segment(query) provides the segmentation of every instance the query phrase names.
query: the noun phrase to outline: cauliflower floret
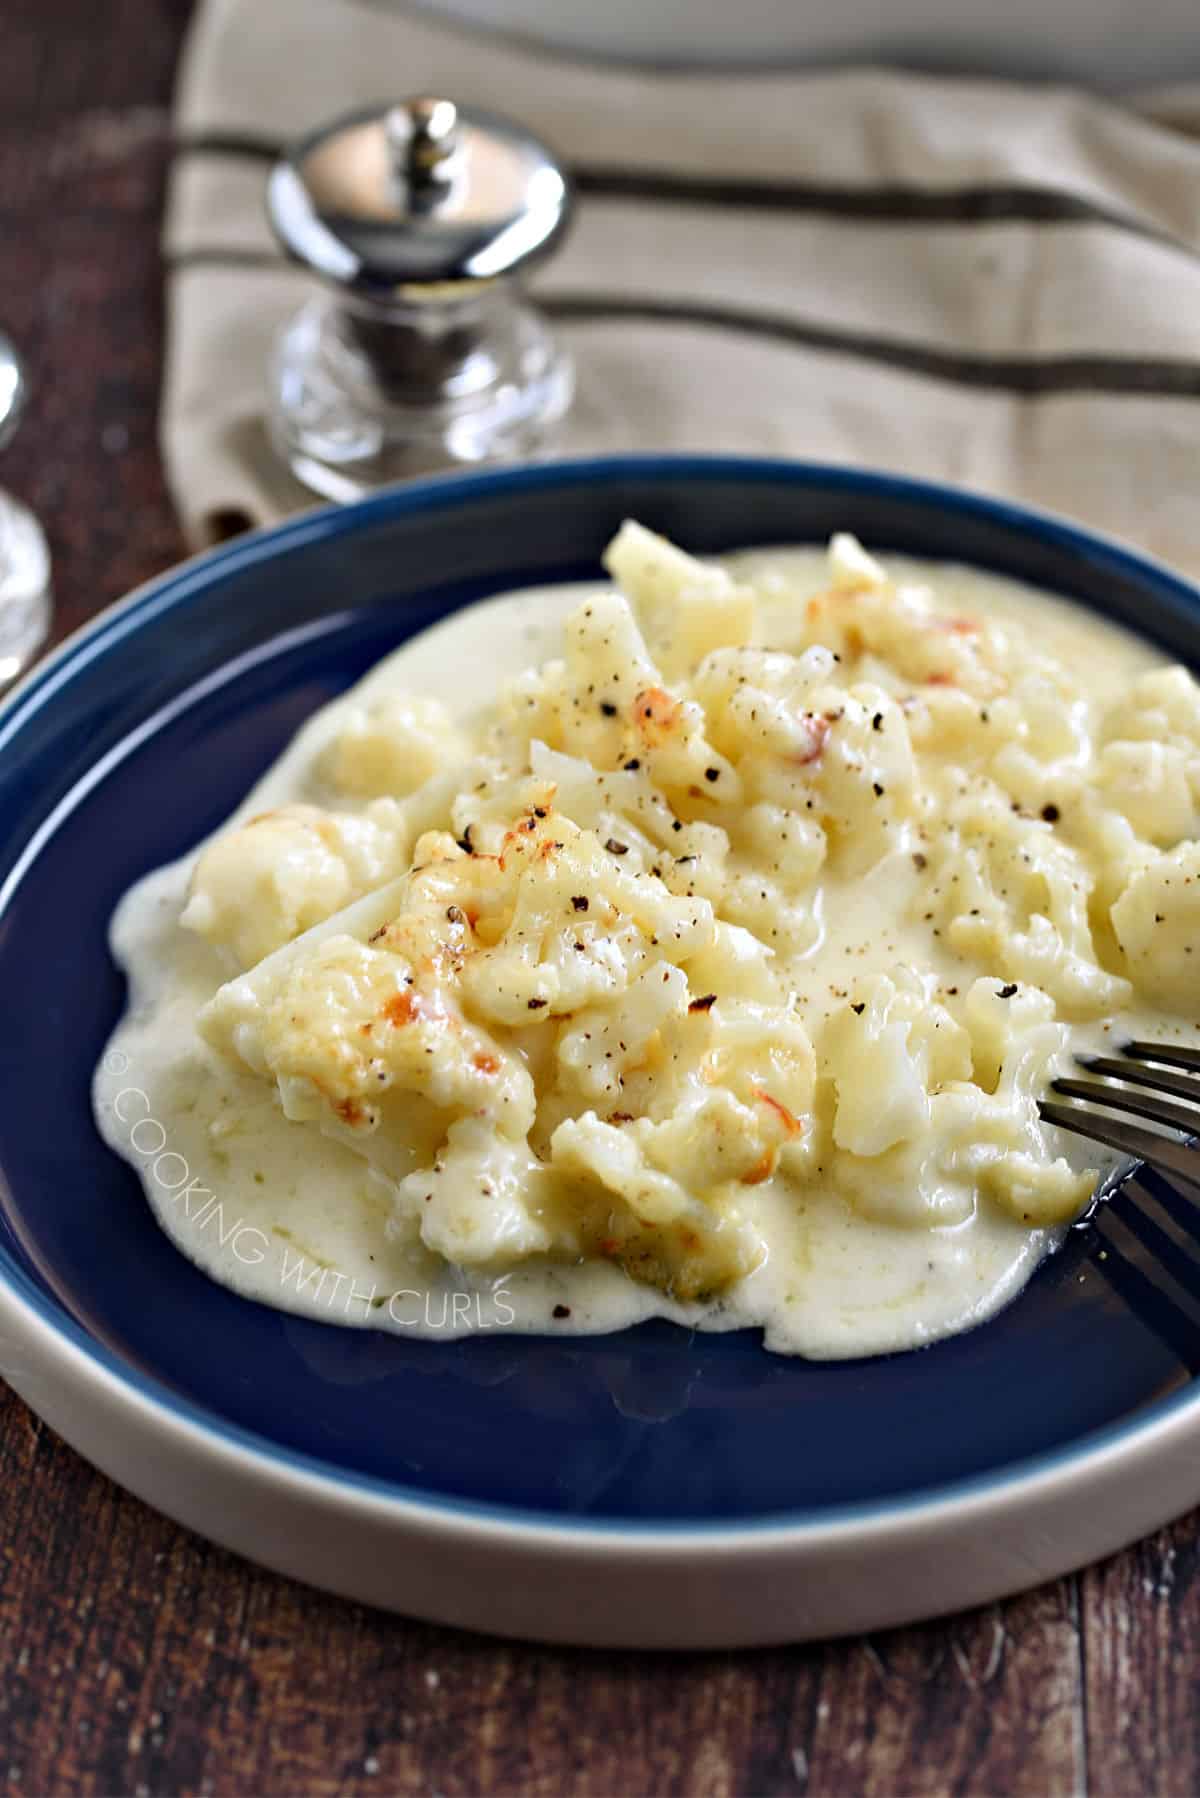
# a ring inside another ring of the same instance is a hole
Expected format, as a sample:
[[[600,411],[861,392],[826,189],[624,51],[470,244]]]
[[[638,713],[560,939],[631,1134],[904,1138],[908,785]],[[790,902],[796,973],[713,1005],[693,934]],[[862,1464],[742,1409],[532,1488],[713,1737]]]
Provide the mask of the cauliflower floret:
[[[897,843],[901,826],[915,808],[916,776],[911,743],[902,711],[882,689],[865,683],[846,689],[827,681],[834,664],[828,652],[812,648],[801,658],[765,651],[719,651],[704,660],[694,686],[706,708],[713,736],[736,765],[748,798],[798,815],[820,826],[821,836],[810,831],[796,846],[800,874],[815,873],[824,857],[826,836],[841,872],[864,871]]]
[[[820,939],[820,924],[813,906],[790,896],[784,884],[761,873],[735,870],[727,880],[721,907],[728,918],[759,936],[772,951],[787,957],[805,955]]]
[[[931,907],[923,894],[917,902],[932,913],[951,948],[1008,978],[1044,988],[1066,1015],[1083,1018],[1109,1014],[1129,1001],[1129,983],[1101,967],[1092,936],[1088,906],[1093,884],[1084,857],[1056,834],[1049,823],[1016,815],[1001,790],[984,780],[969,781],[951,768],[944,783],[948,793],[939,823],[939,837],[932,856]]]
[[[548,747],[589,762],[598,770],[644,768],[654,785],[675,802],[686,799],[688,815],[704,815],[711,808],[740,802],[740,783],[730,764],[707,740],[701,706],[666,689],[663,675],[649,655],[627,600],[616,592],[593,595],[567,618],[564,628],[566,656],[510,688],[501,708],[505,736],[530,744],[536,738]]]
[[[1196,1016],[1200,947],[1200,843],[1189,842],[1157,857],[1133,877],[1111,910],[1112,925],[1137,989],[1165,1009],[1189,1016]]]
[[[487,1116],[497,1134],[518,1140],[532,1125],[535,1103],[531,1078],[520,1056],[472,1023],[459,1011],[445,985],[420,975],[381,938],[376,946],[337,933],[323,938],[306,953],[283,956],[220,991],[200,1015],[200,1030],[213,1045],[275,1081],[286,1117],[311,1122],[356,1146],[378,1135],[368,1157],[395,1171],[387,1149],[408,1136],[420,1118],[431,1127],[435,1119],[418,1111],[413,1102],[420,1099],[447,1123],[467,1112]],[[391,1128],[401,1116],[404,1130]]]
[[[535,775],[552,787],[555,808],[581,828],[589,829],[604,840],[618,824],[630,824],[644,840],[667,841],[674,822],[674,815],[662,794],[655,789],[646,771],[634,757],[632,766],[616,771],[599,771],[583,759],[553,750],[536,739],[530,744],[530,763]]]
[[[464,987],[474,1007],[485,1017],[509,1026],[528,1022],[531,1010],[559,1016],[606,995],[614,998],[656,947],[680,964],[711,940],[714,928],[712,908],[704,899],[673,896],[653,874],[626,874],[623,868],[625,846],[613,840],[607,845],[554,812],[539,818],[533,812],[508,833],[499,868],[512,881],[510,909],[503,928],[472,957],[464,971]]]
[[[773,967],[774,956],[770,948],[751,932],[733,924],[717,922],[712,942],[692,956],[687,967],[693,994],[702,999],[732,993],[766,1005],[781,1003],[787,996]]]
[[[909,969],[898,969],[896,980],[882,974],[856,983],[850,1003],[830,1018],[821,1041],[822,1066],[837,1094],[832,1137],[836,1146],[860,1157],[872,1157],[929,1129],[931,1093],[948,1081],[969,1079],[971,1069],[970,1045],[966,1034],[944,1007],[931,1001],[920,978]]]
[[[1012,729],[998,730],[995,721],[996,700],[983,700],[957,686],[938,684],[922,687],[918,692],[905,696],[904,714],[912,746],[917,755],[946,758],[963,767],[983,767],[990,762],[998,747],[1010,744],[1013,734]]]
[[[963,1008],[964,1023],[970,1038],[972,1077],[977,1085],[990,1094],[996,1092],[1014,1038],[1035,1034],[1045,1025],[1054,1024],[1055,1008],[1051,997],[1035,987],[981,977],[972,984]],[[1055,1025],[1053,1045],[1056,1050],[1066,1041],[1066,1032]]]
[[[1093,1191],[1095,1176],[1054,1157],[1036,1105],[1053,1077],[1066,1042],[1066,1028],[1053,1022],[1053,1003],[1044,995],[987,980],[975,983],[965,1005],[969,1034],[939,1006],[921,1002],[919,983],[909,974],[901,991],[883,975],[866,984],[850,1011],[858,1016],[862,1040],[857,1040],[843,1013],[830,1020],[822,1046],[823,1061],[835,1087],[834,1139],[838,1180],[858,1210],[882,1221],[920,1225],[958,1223],[970,1216],[981,1194],[1032,1228],[1064,1222],[1078,1213]],[[991,1083],[991,1091],[969,1078],[972,1069]],[[1016,1006],[1000,1016],[996,1006]]]
[[[388,1233],[395,1235],[415,1228],[426,1248],[456,1265],[470,1269],[510,1267],[533,1254],[545,1253],[553,1246],[554,1236],[539,1213],[538,1197],[546,1175],[526,1144],[499,1137],[488,1119],[468,1115],[451,1124],[435,1163],[406,1177],[396,1188],[395,1217]]]
[[[761,1241],[729,1202],[700,1203],[673,1177],[650,1164],[638,1134],[632,1129],[605,1123],[592,1112],[562,1123],[552,1138],[553,1169],[599,1189],[601,1231],[593,1249],[623,1268],[632,1278],[656,1287],[680,1302],[710,1301],[753,1269],[763,1257]]]
[[[385,799],[358,816],[334,814],[311,805],[292,804],[262,814],[211,842],[197,861],[180,923],[230,952],[239,967],[247,968],[404,868],[408,845],[407,825],[399,807]]]
[[[978,1185],[980,1192],[1020,1222],[1037,1229],[1068,1223],[1086,1206],[1096,1186],[1096,1168],[1078,1169],[1053,1151],[1054,1133],[1040,1118],[1038,1107],[1066,1058],[1069,1030],[1054,1020],[1054,1005],[1046,995],[1018,987],[1016,994],[990,980],[979,980],[968,995],[966,1011],[979,1073],[991,1075],[998,1054],[994,1090],[982,1097],[970,1119],[963,1118],[953,1160]],[[998,1007],[1016,1008],[1001,1014]]]
[[[672,826],[673,835],[664,850],[651,858],[669,890],[679,896],[703,897],[716,909],[723,905],[728,883],[729,835],[719,826],[698,820],[687,824],[678,823]]]
[[[747,1185],[766,1179],[779,1166],[795,1174],[806,1166],[814,1149],[812,1121],[816,1081],[816,1060],[811,1039],[796,1013],[786,1006],[763,1004],[744,997],[719,998],[708,1012],[712,1041],[702,1064],[701,1077],[707,1083],[729,1090],[755,1119],[753,1130],[746,1132],[748,1154],[754,1150],[750,1168],[736,1176]]]
[[[1200,835],[1200,814],[1197,810],[1197,786],[1193,786],[1192,771],[1200,772],[1200,759],[1173,745],[1149,741],[1116,740],[1106,745],[1099,756],[1095,782],[1103,800],[1128,820],[1139,836],[1163,848],[1172,848],[1182,839]]]
[[[1139,836],[1164,848],[1173,848],[1182,838],[1200,835],[1200,686],[1188,670],[1177,666],[1147,671],[1134,680],[1126,696],[1109,711],[1103,722],[1097,778],[1103,799],[1126,818]]]
[[[468,760],[467,743],[440,702],[429,696],[390,694],[372,703],[349,707],[343,726],[322,759],[322,771],[337,791],[363,797],[385,796],[402,797],[416,790],[440,770]]]
[[[828,842],[825,831],[810,812],[793,810],[761,800],[743,811],[735,827],[737,849],[759,869],[769,869],[791,892],[806,893],[812,889],[826,859]]]
[[[1091,706],[1066,671],[1029,656],[1008,678],[1007,690],[982,697],[955,685],[929,684],[905,699],[905,711],[912,743],[917,755],[947,761],[956,767],[987,773],[1021,809],[1040,813],[1045,806],[1063,810],[1074,801],[1084,786],[1091,743]]]
[[[731,758],[741,761],[762,757],[790,766],[806,767],[818,759],[828,733],[825,720],[819,716],[809,698],[813,690],[830,680],[837,664],[831,651],[816,645],[800,656],[762,649],[718,650],[707,656],[697,670],[691,689],[704,708],[714,744]]]
[[[638,1137],[652,1162],[698,1194],[730,1184],[759,1185],[779,1168],[799,1173],[811,1157],[815,1062],[811,1041],[796,1015],[785,1006],[688,990],[648,969],[615,1020],[584,1015],[561,1037],[559,1093],[590,1095],[612,1107],[609,1122],[624,1122]]]
[[[693,803],[688,809],[703,814],[706,807],[739,805],[742,798],[741,782],[731,763],[708,742],[705,732],[706,722],[703,710],[695,701],[676,699],[659,684],[643,686],[635,696],[631,712],[635,736],[634,749],[636,757],[644,761],[655,781],[677,799],[684,796]]]
[[[716,906],[724,889],[729,837],[720,826],[700,820],[685,821],[678,817],[637,756],[618,771],[598,771],[579,758],[568,756],[534,740],[530,747],[530,761],[536,775],[544,781],[556,811],[593,833],[602,843],[618,842],[625,873],[654,873],[675,895],[704,898]]]
[[[682,969],[658,960],[650,962],[629,986],[619,1001],[598,1010],[587,1009],[577,1014],[559,1036],[557,1051],[559,1064],[589,1103],[615,1103],[626,1083],[627,1074],[644,1063],[660,1030],[672,1018],[682,1017],[688,1005],[688,979]]]
[[[831,853],[845,874],[864,872],[901,841],[902,825],[914,812],[916,776],[910,740],[903,715],[880,689],[862,685],[846,690],[818,689],[812,700],[813,709],[830,725],[821,753],[809,769],[809,782],[818,817],[830,840]]]
[[[605,552],[604,566],[634,606],[651,652],[668,680],[688,675],[711,648],[748,643],[753,630],[755,610],[753,590],[737,584],[726,570],[699,561],[633,521],[626,521]]]
[[[639,691],[661,684],[661,674],[651,659],[628,602],[617,592],[596,592],[575,609],[564,622],[564,659],[550,661],[514,682],[501,699],[501,721],[511,737],[526,743],[536,739],[605,770],[616,768],[629,753],[631,711]]]
[[[1102,734],[1104,741],[1145,740],[1167,744],[1186,752],[1200,750],[1200,685],[1189,671],[1180,665],[1144,672],[1134,680],[1127,693],[1110,711],[1105,719]]]
[[[992,779],[1024,810],[1041,813],[1047,808],[1062,811],[1073,805],[1083,786],[1091,752],[1093,707],[1068,671],[1032,658],[1011,676],[1008,691],[979,707],[981,757]]]
[[[957,687],[982,699],[1001,691],[1006,647],[1003,634],[986,620],[939,611],[928,588],[915,582],[896,583],[875,578],[874,565],[869,573],[852,574],[843,554],[835,565],[830,588],[809,598],[804,609],[803,641],[831,649],[859,675],[869,672],[863,665],[869,658],[887,667],[891,675],[911,684]]]
[[[1132,824],[1123,816],[1100,805],[1096,793],[1082,794],[1081,802],[1071,815],[1070,832],[1073,843],[1084,856],[1094,881],[1090,902],[1093,929],[1098,936],[1112,937],[1110,909],[1136,874],[1156,860],[1156,850],[1138,836]]]
[[[888,586],[888,577],[882,565],[864,549],[860,541],[852,533],[834,533],[829,542],[829,559],[832,584],[836,590],[879,590]]]

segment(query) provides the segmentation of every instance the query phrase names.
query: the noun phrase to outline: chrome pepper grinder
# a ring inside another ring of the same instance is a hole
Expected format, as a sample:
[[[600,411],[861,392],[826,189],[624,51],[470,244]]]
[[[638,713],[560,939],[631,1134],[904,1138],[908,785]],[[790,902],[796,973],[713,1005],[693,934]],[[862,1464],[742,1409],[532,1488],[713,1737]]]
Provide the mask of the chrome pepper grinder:
[[[304,306],[280,333],[271,370],[270,425],[275,444],[299,479],[327,499],[347,499],[415,473],[534,454],[571,401],[572,367],[542,317],[521,292],[520,277],[553,248],[567,225],[572,200],[565,172],[548,147],[515,122],[443,99],[415,98],[388,108],[352,114],[302,140],[273,167],[268,189],[269,218],[286,251],[320,277],[327,291]]]
[[[50,558],[43,532],[33,514],[6,492],[0,489],[0,688],[13,679],[24,669],[47,637],[51,615]],[[16,351],[7,337],[0,333],[0,449],[5,448],[16,428],[25,399],[24,373]]]

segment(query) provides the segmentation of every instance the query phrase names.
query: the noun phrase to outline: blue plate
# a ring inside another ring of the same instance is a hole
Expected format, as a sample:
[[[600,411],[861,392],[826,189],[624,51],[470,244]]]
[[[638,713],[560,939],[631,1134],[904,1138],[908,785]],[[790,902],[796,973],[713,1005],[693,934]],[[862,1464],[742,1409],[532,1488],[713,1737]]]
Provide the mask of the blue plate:
[[[1079,1230],[1007,1310],[980,1328],[917,1353],[824,1365],[767,1355],[756,1333],[696,1336],[664,1323],[592,1340],[496,1336],[438,1345],[303,1321],[231,1296],[194,1269],[157,1229],[133,1173],[98,1141],[88,1101],[91,1072],[125,1000],[105,939],[115,902],[143,873],[179,855],[227,815],[305,719],[411,634],[475,599],[513,587],[600,574],[599,551],[624,516],[633,515],[701,553],[853,530],[873,548],[972,562],[1084,601],[1192,662],[1200,639],[1200,599],[1166,572],[1059,522],[978,498],[893,478],[788,463],[656,457],[578,463],[426,482],[245,539],[161,578],[91,627],[26,683],[0,716],[0,984],[8,1026],[0,1040],[0,1279],[41,1320],[145,1397],[290,1465],[321,1468],[343,1482],[503,1516],[673,1528],[836,1518],[970,1482],[1008,1480],[1134,1424],[1192,1380],[1200,1337],[1166,1292],[1133,1222],[1100,1259],[1095,1231]]]

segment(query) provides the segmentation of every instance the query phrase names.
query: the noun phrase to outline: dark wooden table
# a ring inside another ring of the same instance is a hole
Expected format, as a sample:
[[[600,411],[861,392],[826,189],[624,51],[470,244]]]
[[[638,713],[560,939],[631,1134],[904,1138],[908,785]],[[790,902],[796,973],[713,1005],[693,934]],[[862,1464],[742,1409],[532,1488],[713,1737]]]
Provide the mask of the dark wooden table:
[[[826,1646],[688,1657],[599,1654],[507,1645],[376,1614],[261,1573],[161,1518],[96,1474],[0,1386],[0,1780],[11,1794],[325,1793],[683,1795],[819,1794],[1193,1794],[1200,1791],[1200,1602],[1194,1517],[1103,1565],[1014,1601],[939,1623]],[[54,548],[61,633],[182,553],[155,446],[163,327],[156,242],[169,152],[168,97],[190,0],[3,0],[0,36],[0,320],[28,353],[34,385],[33,407],[2,474],[43,516]]]

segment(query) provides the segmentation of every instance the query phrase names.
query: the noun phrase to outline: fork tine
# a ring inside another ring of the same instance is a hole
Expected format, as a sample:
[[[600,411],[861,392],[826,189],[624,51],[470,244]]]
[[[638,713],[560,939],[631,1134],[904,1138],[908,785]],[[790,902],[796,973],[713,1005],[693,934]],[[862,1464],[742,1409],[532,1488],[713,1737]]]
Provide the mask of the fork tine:
[[[1200,1049],[1135,1040],[1121,1046],[1122,1056],[1135,1057],[1200,1072]]]
[[[1078,1064],[1089,1071],[1172,1094],[1200,1104],[1200,1079],[1186,1073],[1173,1073],[1161,1068],[1148,1067],[1131,1059],[1124,1060],[1089,1054],[1076,1057]]]
[[[1044,1121],[1100,1143],[1121,1153],[1135,1157],[1200,1190],[1200,1160],[1195,1149],[1176,1140],[1119,1120],[1110,1120],[1075,1105],[1057,1105],[1041,1100],[1038,1111]]]
[[[1189,1238],[1200,1258],[1200,1207],[1196,1202],[1195,1196],[1183,1190],[1180,1185],[1147,1166],[1143,1166],[1135,1175],[1131,1175],[1124,1188],[1139,1201],[1154,1208],[1168,1220],[1173,1228]],[[1198,1260],[1197,1279],[1200,1284],[1200,1260]]]
[[[1178,1279],[1163,1279],[1160,1264],[1130,1224],[1140,1216],[1135,1195],[1125,1207],[1118,1209],[1118,1201],[1101,1209],[1091,1227],[1101,1252],[1090,1254],[1091,1266],[1146,1328],[1165,1343],[1175,1357],[1193,1374],[1200,1372],[1200,1327],[1197,1320],[1195,1267]]]
[[[1052,1082],[1052,1090],[1065,1096],[1127,1112],[1193,1135],[1200,1133],[1200,1111],[1194,1111],[1166,1100],[1152,1098],[1137,1091],[1095,1082],[1060,1078]],[[1200,1089],[1194,1095],[1200,1103]]]
[[[1192,1310],[1200,1309],[1200,1266],[1195,1257],[1195,1242],[1182,1231],[1169,1214],[1159,1214],[1148,1191],[1138,1179],[1132,1177],[1105,1210],[1105,1220],[1118,1220],[1127,1232],[1150,1256],[1156,1275],[1166,1277],[1184,1297]]]

